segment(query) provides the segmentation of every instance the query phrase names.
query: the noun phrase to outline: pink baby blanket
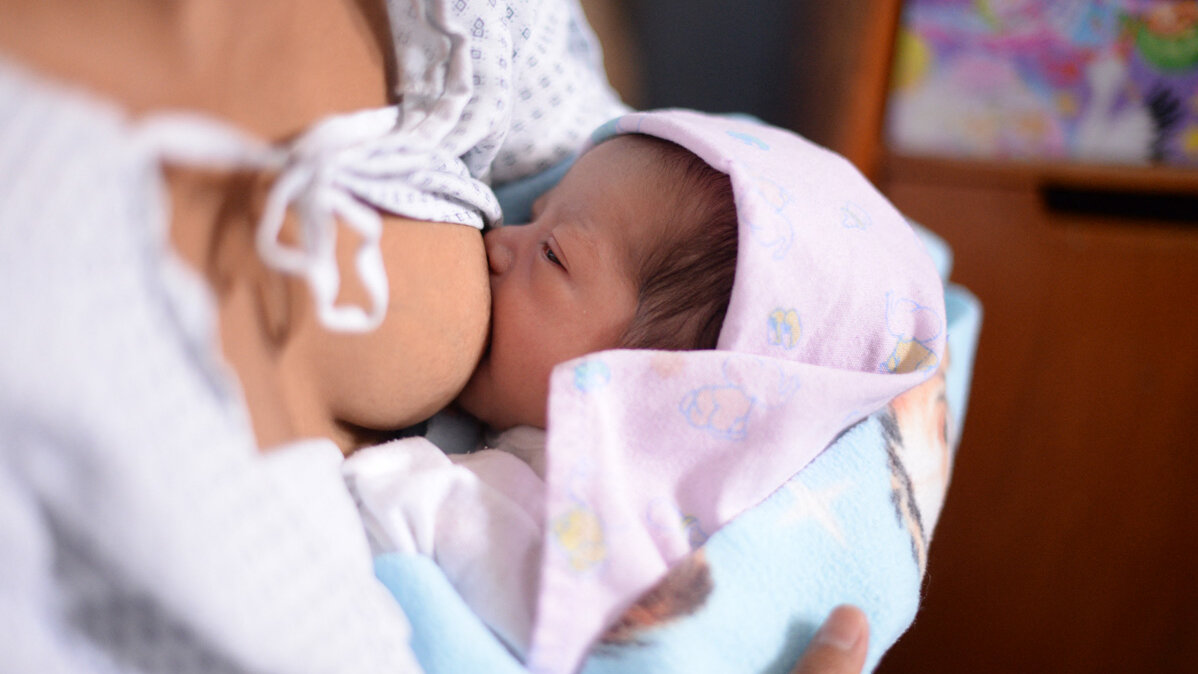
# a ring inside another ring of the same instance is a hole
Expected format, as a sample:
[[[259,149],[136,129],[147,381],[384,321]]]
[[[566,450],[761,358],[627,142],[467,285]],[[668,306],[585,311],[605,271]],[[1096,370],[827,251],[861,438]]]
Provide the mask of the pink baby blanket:
[[[731,178],[740,220],[736,281],[717,350],[689,352],[606,351],[560,365],[553,372],[549,405],[546,539],[529,666],[532,671],[573,672],[588,649],[637,597],[720,527],[769,495],[807,464],[843,430],[934,373],[945,350],[943,287],[932,260],[906,221],[846,160],[789,132],[749,121],[682,111],[628,114],[599,129],[591,143],[622,133],[644,133],[679,143]]]

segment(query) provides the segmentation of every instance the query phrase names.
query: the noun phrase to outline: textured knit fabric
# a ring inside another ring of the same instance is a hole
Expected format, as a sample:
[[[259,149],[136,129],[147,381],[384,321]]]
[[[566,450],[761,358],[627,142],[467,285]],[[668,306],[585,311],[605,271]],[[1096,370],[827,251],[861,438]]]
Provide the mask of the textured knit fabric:
[[[425,143],[443,148],[446,157],[462,157],[471,174],[497,185],[538,173],[577,152],[594,128],[628,110],[607,83],[600,50],[577,0],[387,0],[401,70],[399,90],[406,143]]]

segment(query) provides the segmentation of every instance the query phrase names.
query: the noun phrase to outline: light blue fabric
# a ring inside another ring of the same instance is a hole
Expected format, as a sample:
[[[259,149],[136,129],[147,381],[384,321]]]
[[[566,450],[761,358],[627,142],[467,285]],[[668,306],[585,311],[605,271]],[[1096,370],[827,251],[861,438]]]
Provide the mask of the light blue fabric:
[[[866,611],[871,627],[869,669],[912,621],[918,604],[919,573],[905,532],[897,526],[890,501],[890,478],[879,419],[871,418],[850,431],[774,495],[713,535],[705,547],[714,587],[704,607],[694,615],[655,630],[638,646],[602,650],[587,662],[586,674],[634,671],[721,672],[788,672],[821,622],[836,605],[850,602]],[[828,512],[809,512],[813,502],[796,495],[802,491],[835,495]]]
[[[819,625],[835,606],[848,602],[864,609],[872,630],[866,671],[874,669],[885,652],[911,624],[920,601],[921,577],[908,532],[897,518],[882,422],[882,411],[849,430],[779,491],[714,534],[704,547],[714,590],[698,613],[652,631],[636,645],[598,649],[582,670],[586,674],[644,671],[788,673]],[[980,318],[980,304],[963,289],[950,285],[948,306],[951,373],[946,379],[946,392],[956,428],[962,424]]]
[[[412,649],[426,674],[443,673],[486,672],[492,674],[514,674],[525,671],[521,665],[464,602],[432,559],[423,556],[388,553],[375,558],[374,566],[376,575],[398,600],[412,626]]]
[[[953,261],[951,249],[944,240],[937,235],[916,222],[908,220],[909,223],[920,238],[934,262],[936,268],[942,280],[947,281],[950,277]]]
[[[946,314],[948,318],[948,339],[951,361],[946,373],[946,394],[949,410],[953,417],[959,434],[966,417],[975,355],[980,334],[983,313],[980,301],[964,287],[951,283],[946,286]]]
[[[781,490],[716,533],[703,546],[713,579],[713,590],[700,612],[649,632],[634,645],[599,648],[582,669],[587,674],[639,671],[734,672],[787,672],[829,611],[840,603],[852,603],[865,609],[873,631],[866,670],[872,670],[885,652],[911,624],[918,606],[921,581],[910,538],[895,516],[881,412],[848,431]],[[502,673],[524,671],[503,646],[469,610],[430,559],[387,554],[376,559],[376,573],[398,599],[413,624],[413,649],[429,674],[481,671]],[[946,293],[952,361],[946,377],[946,395],[955,428],[962,428],[981,316],[979,301],[963,289],[950,284]],[[829,519],[797,494],[832,495]]]
[[[495,189],[503,212],[503,223],[508,224],[524,224],[530,221],[533,202],[542,194],[558,183],[572,165],[576,157],[572,156],[542,172],[526,178],[508,183]]]

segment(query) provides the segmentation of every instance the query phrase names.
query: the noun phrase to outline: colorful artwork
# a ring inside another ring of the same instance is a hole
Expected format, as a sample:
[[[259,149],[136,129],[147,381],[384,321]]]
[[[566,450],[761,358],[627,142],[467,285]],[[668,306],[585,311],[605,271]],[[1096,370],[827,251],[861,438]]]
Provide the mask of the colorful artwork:
[[[901,151],[919,154],[996,158],[1077,160],[1119,163],[1157,162],[1198,167],[1198,3],[1194,0],[907,0],[899,36],[888,126],[892,145]]]

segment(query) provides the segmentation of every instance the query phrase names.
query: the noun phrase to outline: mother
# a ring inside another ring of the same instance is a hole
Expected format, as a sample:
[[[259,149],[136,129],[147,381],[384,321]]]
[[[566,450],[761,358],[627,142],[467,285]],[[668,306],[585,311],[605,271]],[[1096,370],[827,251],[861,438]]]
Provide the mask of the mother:
[[[262,174],[218,172],[173,164],[166,173],[173,213],[169,236],[177,253],[209,282],[217,300],[222,353],[238,374],[259,446],[269,447],[306,436],[332,437],[348,450],[352,427],[395,428],[417,421],[452,399],[471,371],[486,338],[488,292],[482,243],[478,229],[388,215],[380,239],[393,298],[380,328],[368,334],[342,334],[321,329],[304,283],[264,266],[253,250],[253,229],[271,176]],[[112,0],[99,3],[29,1],[8,7],[0,32],[4,52],[40,75],[83,86],[112,101],[134,118],[164,110],[184,109],[229,122],[259,138],[282,144],[326,116],[388,105],[386,68],[395,58],[382,8],[368,2],[150,2],[143,0]],[[349,268],[349,230],[341,230],[342,303],[361,304],[368,299]]]
[[[0,592],[6,663],[19,672],[98,669],[308,671],[413,670],[403,616],[371,577],[368,551],[340,479],[337,460],[371,432],[410,425],[448,402],[466,381],[485,343],[489,294],[479,230],[453,223],[481,224],[496,215],[477,179],[517,177],[560,160],[589,130],[621,109],[599,74],[573,5],[565,4],[471,33],[472,83],[500,87],[489,97],[453,89],[454,77],[428,69],[424,56],[467,52],[451,39],[398,50],[386,27],[445,18],[421,15],[422,2],[312,1],[16,0],[6,3],[0,29],[0,389]],[[521,131],[519,105],[536,105],[540,95],[554,116]],[[574,67],[535,91],[516,89],[538,74],[540,68]],[[561,27],[561,34],[529,43],[527,28]],[[313,129],[320,120],[360,110],[368,113]],[[407,191],[379,189],[400,174]],[[330,327],[376,328],[364,334],[333,331]],[[162,118],[165,110],[186,110],[194,116]],[[535,58],[556,48],[568,58]],[[515,64],[520,39],[525,61]]]
[[[381,232],[359,199],[377,183],[330,187],[329,166],[345,161],[344,147],[376,157],[388,138],[377,117],[304,133],[325,116],[387,105],[395,55],[384,8],[369,2],[257,2],[117,0],[95,3],[37,0],[6,3],[0,27],[0,386],[0,567],[0,619],[7,665],[18,671],[75,671],[110,667],[153,670],[368,671],[412,668],[403,616],[373,578],[361,526],[340,481],[339,458],[354,445],[356,429],[397,429],[447,403],[466,380],[485,342],[489,302],[486,266],[478,228],[386,214]],[[276,259],[255,255],[256,222],[279,203],[295,206],[267,245]],[[369,325],[389,293],[381,325],[368,334],[344,334],[325,327]],[[470,188],[470,175],[451,161],[442,172]],[[330,209],[359,230],[321,226]],[[367,310],[340,321],[336,308],[348,305]],[[298,176],[303,189],[281,192],[276,186]],[[336,230],[338,256],[331,258],[325,237]],[[385,276],[367,244],[376,235]],[[155,116],[171,109],[188,110],[190,118]],[[382,158],[409,159],[402,148]]]

